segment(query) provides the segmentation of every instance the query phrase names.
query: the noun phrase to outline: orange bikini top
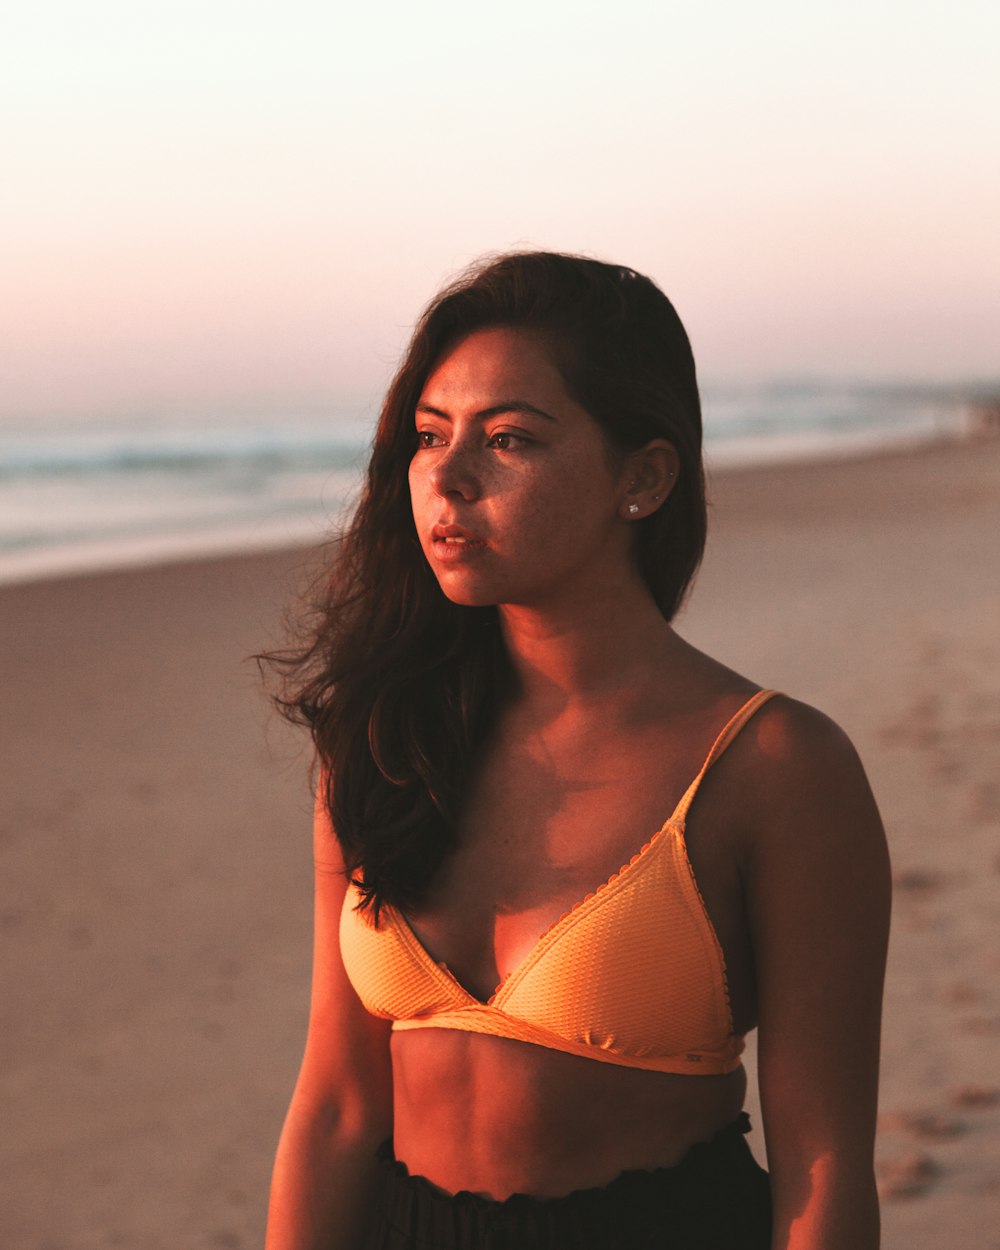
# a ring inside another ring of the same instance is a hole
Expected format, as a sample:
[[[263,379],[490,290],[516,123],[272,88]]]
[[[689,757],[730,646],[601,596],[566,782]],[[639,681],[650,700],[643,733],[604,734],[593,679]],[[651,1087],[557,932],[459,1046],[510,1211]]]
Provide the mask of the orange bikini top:
[[[340,924],[342,959],[352,984],[369,1013],[393,1020],[393,1030],[445,1028],[506,1037],[626,1067],[673,1073],[720,1074],[739,1068],[744,1038],[734,1035],[723,953],[693,875],[684,839],[685,818],[704,776],[755,712],[777,691],[759,691],[737,712],[718,736],[706,760],[669,819],[626,865],[554,923],[486,1003],[475,998],[426,950],[399,909],[385,903],[377,928],[368,909],[358,910],[359,892],[352,884],[347,891]]]

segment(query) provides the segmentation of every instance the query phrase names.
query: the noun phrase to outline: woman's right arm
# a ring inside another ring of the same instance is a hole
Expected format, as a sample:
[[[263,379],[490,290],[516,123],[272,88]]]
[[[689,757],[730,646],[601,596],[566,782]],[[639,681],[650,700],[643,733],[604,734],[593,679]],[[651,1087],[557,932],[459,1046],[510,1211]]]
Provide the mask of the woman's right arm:
[[[339,920],[347,885],[334,836],[322,804],[318,803],[314,831],[315,885],[314,953],[310,1017],[304,1058],[280,1138],[272,1179],[265,1250],[353,1250],[359,1243],[376,1178],[375,1149],[392,1131],[392,1083],[389,1047],[390,1022],[367,1014],[348,981],[340,955]]]

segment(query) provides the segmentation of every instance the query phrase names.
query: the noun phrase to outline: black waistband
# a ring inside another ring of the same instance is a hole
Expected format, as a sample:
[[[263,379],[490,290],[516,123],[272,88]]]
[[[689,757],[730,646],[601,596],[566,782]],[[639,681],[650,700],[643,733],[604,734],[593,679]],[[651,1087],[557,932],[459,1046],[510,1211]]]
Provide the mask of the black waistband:
[[[539,1198],[521,1193],[498,1201],[465,1191],[450,1195],[420,1176],[411,1176],[404,1164],[394,1158],[391,1140],[377,1150],[383,1173],[375,1224],[364,1250],[464,1250],[474,1248],[525,1250],[548,1247],[560,1250],[655,1246],[666,1250],[703,1246],[718,1250],[767,1247],[769,1236],[769,1190],[767,1176],[754,1160],[744,1139],[751,1125],[745,1112],[707,1141],[693,1145],[678,1163],[670,1167],[622,1172],[605,1186],[578,1190],[559,1198]]]

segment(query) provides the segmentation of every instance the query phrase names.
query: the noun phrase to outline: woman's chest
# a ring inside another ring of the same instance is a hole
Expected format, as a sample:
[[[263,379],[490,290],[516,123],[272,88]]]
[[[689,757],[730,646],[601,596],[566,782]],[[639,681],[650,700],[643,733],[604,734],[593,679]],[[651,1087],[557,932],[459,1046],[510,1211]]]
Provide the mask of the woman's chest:
[[[529,741],[514,742],[487,754],[468,791],[458,830],[458,847],[438,876],[425,908],[411,921],[424,946],[474,995],[484,999],[531,954],[542,934],[637,856],[666,822],[698,767],[685,757],[672,762],[640,738],[625,744],[592,744],[582,738],[566,750]],[[730,908],[725,899],[738,894],[725,839],[717,839],[713,852],[703,858],[702,872],[711,880],[697,883],[723,914]]]

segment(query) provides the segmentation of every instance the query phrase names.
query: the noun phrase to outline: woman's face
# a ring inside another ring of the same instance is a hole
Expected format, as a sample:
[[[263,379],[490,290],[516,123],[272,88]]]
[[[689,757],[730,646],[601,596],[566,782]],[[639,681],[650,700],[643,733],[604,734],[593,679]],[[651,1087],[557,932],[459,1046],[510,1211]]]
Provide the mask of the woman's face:
[[[510,604],[541,606],[555,597],[590,595],[629,559],[631,527],[624,515],[628,468],[613,469],[603,432],[589,413],[570,397],[561,376],[539,340],[523,330],[491,328],[469,334],[441,358],[426,381],[415,412],[418,447],[410,464],[409,481],[413,514],[422,549],[445,594],[454,602],[469,605]]]

